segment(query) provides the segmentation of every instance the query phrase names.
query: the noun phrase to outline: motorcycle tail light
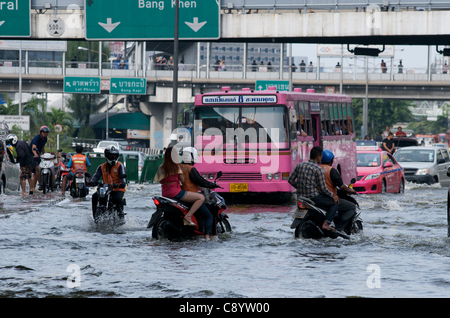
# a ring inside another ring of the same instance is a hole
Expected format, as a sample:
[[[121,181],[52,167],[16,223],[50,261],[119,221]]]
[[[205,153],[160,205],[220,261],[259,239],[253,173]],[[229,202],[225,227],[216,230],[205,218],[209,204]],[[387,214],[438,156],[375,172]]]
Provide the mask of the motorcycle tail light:
[[[158,206],[160,204],[159,200],[155,199],[153,199],[155,205]]]
[[[302,209],[306,208],[305,207],[301,201],[298,201],[298,208]]]

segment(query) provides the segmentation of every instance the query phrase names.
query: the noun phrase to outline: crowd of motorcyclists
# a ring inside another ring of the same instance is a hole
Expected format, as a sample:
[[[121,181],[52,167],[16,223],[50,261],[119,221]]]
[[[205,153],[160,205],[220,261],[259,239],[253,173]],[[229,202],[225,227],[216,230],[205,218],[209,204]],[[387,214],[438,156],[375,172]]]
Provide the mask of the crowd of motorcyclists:
[[[299,163],[289,177],[288,181],[296,190],[297,195],[311,200],[318,206],[327,211],[325,220],[321,229],[328,231],[343,231],[349,220],[356,212],[356,204],[338,197],[337,188],[354,195],[356,192],[344,184],[338,171],[332,167],[334,155],[330,150],[319,147],[312,147],[309,161]],[[179,155],[175,147],[169,147],[165,150],[163,164],[159,166],[154,181],[161,184],[162,196],[179,200],[191,204],[189,211],[184,217],[184,226],[195,226],[191,219],[195,212],[205,220],[205,238],[209,239],[212,231],[213,217],[211,213],[204,203],[205,197],[199,191],[199,187],[213,189],[219,187],[216,183],[207,181],[202,177],[194,166],[198,159],[198,152],[194,147],[182,148],[181,163],[179,161]],[[71,171],[62,179],[62,195],[65,195],[66,185],[73,179],[75,170],[84,169],[88,186],[97,185],[100,178],[106,183],[111,184],[112,188],[111,201],[118,206],[118,214],[123,218],[123,198],[126,191],[126,172],[124,164],[118,161],[119,157],[119,150],[114,146],[107,147],[104,152],[106,162],[97,167],[96,171],[91,180],[86,168],[91,166],[88,158],[84,155],[82,146],[77,146],[75,155],[71,157],[67,166]],[[45,152],[45,147],[50,129],[46,126],[41,126],[39,134],[34,137],[30,145],[23,141],[19,141],[17,135],[11,134],[6,137],[7,152],[12,162],[19,163],[22,195],[26,195],[26,181],[29,185],[29,194],[32,195],[38,182],[40,189],[39,163],[41,154]],[[94,216],[99,196],[95,192],[92,196],[92,209]],[[10,146],[15,148],[17,156],[15,161]],[[335,218],[338,220],[334,229],[331,225]]]

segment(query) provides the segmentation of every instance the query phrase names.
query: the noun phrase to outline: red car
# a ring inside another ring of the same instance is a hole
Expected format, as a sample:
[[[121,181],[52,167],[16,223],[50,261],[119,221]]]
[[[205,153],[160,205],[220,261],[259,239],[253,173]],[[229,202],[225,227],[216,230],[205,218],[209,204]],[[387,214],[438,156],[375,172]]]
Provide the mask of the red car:
[[[365,150],[359,150],[357,146],[357,182],[354,183],[353,188],[356,192],[365,194],[380,193],[403,193],[405,188],[405,183],[404,170],[397,162],[392,155],[385,151],[380,151],[382,150],[375,146],[370,151],[365,146]]]

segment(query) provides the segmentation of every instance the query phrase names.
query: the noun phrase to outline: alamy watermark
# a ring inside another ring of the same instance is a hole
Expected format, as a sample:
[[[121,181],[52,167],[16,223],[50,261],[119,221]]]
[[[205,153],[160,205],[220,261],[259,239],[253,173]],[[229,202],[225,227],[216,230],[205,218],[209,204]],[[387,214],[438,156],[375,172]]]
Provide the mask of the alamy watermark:
[[[375,264],[371,264],[367,267],[366,272],[370,273],[366,281],[367,287],[371,289],[377,288],[381,288],[381,271],[379,266]]]

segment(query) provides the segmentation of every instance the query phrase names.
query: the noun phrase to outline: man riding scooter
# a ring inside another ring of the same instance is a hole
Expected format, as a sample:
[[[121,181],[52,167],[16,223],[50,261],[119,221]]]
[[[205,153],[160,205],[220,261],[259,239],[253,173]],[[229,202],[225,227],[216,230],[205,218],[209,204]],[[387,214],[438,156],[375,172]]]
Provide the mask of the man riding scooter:
[[[62,185],[62,194],[64,197],[67,181],[68,180],[72,180],[74,176],[75,172],[75,171],[80,169],[84,170],[85,174],[88,179],[89,183],[90,175],[87,171],[87,167],[90,167],[91,165],[88,158],[84,155],[82,153],[84,148],[80,145],[76,145],[76,155],[72,156],[67,166],[67,167],[73,169],[63,178]]]
[[[106,162],[100,165],[88,185],[92,186],[96,184],[101,176],[104,184],[109,184],[113,187],[113,191],[111,195],[111,200],[118,208],[118,213],[120,218],[124,218],[123,207],[123,198],[126,191],[126,172],[125,167],[122,163],[118,161],[119,157],[119,151],[116,146],[110,145],[104,151]],[[98,194],[97,192],[92,195],[92,205],[93,215],[96,215],[96,211],[98,202]]]

